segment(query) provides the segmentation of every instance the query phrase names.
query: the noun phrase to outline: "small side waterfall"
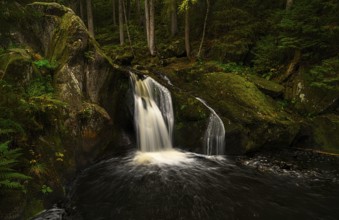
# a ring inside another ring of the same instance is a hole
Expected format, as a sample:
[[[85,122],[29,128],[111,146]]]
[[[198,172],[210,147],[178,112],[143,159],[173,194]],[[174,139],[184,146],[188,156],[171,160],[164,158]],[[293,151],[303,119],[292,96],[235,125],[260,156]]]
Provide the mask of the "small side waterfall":
[[[131,82],[134,90],[134,113],[137,142],[139,148],[141,152],[157,152],[172,149],[172,135],[174,119],[171,95],[168,89],[161,85],[149,76],[141,80],[137,75],[130,73]]]
[[[224,125],[222,121],[215,111],[209,106],[208,106],[206,102],[200,98],[195,98],[198,100],[206,106],[211,112],[207,129],[205,133],[204,139],[205,145],[205,151],[204,153],[208,155],[223,155],[225,151],[225,130]]]

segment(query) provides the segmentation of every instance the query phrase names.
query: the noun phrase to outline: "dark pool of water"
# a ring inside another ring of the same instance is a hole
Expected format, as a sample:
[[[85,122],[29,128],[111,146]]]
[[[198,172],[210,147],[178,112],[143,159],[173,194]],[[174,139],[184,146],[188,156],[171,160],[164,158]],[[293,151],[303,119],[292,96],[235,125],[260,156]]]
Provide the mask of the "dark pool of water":
[[[222,159],[208,158],[197,155],[190,155],[191,161],[180,165],[133,164],[130,157],[109,159],[101,162],[85,170],[78,178],[71,193],[72,206],[74,210],[70,219],[97,220],[112,219],[123,220],[127,219],[136,220],[159,220],[226,219],[266,219],[270,220],[283,219],[339,219],[339,183],[328,181],[315,181],[286,176],[277,175],[272,173],[262,173],[248,167],[239,165],[231,158]]]

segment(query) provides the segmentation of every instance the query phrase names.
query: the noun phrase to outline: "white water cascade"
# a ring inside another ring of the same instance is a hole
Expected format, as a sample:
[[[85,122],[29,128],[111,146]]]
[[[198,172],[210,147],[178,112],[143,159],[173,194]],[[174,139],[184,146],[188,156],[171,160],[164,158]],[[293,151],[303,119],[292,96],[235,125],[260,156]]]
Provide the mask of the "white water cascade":
[[[137,140],[138,146],[141,152],[157,152],[172,149],[172,135],[174,119],[173,112],[171,95],[168,89],[157,82],[150,77],[140,79],[137,75],[130,73],[132,85],[134,89],[134,116]]]
[[[205,146],[205,151],[204,153],[208,155],[224,155],[225,151],[225,130],[224,125],[222,121],[215,111],[209,106],[208,106],[206,102],[200,98],[195,98],[198,100],[206,106],[211,112],[209,119],[208,127],[207,127],[204,138]]]

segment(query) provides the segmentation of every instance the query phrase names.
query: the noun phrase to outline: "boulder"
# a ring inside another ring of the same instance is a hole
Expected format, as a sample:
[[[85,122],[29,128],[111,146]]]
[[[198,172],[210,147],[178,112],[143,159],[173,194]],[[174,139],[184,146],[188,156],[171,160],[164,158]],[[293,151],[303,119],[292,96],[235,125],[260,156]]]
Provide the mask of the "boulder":
[[[286,147],[290,146],[299,130],[300,125],[299,118],[286,112],[279,106],[275,102],[270,96],[266,95],[252,82],[243,76],[235,74],[220,72],[215,72],[205,73],[202,71],[194,72],[191,68],[178,70],[167,68],[164,72],[174,86],[172,89],[176,118],[176,130],[181,132],[175,133],[176,144],[188,150],[200,153],[204,152],[204,146],[203,139],[205,131],[207,127],[210,111],[196,100],[191,102],[192,98],[199,97],[206,101],[209,106],[213,108],[223,121],[226,132],[226,154],[241,154],[262,148]],[[274,90],[276,94],[280,93],[281,87],[274,84],[266,83],[270,85],[267,90]],[[179,90],[182,95],[178,95],[174,90]],[[182,112],[187,108],[187,113]],[[274,86],[276,89],[269,88]]]
[[[19,79],[28,81],[32,78],[35,66],[31,63],[37,59],[43,59],[55,64],[53,68],[49,73],[52,77],[57,98],[66,103],[65,116],[59,119],[65,126],[67,136],[62,138],[62,145],[67,153],[65,157],[72,158],[67,169],[73,172],[90,164],[105,151],[122,143],[118,137],[121,132],[126,136],[132,131],[124,131],[124,128],[130,129],[131,126],[125,126],[123,122],[128,120],[129,115],[125,114],[124,106],[125,94],[129,87],[129,79],[128,72],[116,65],[103,53],[94,39],[89,34],[83,22],[71,9],[55,3],[36,2],[27,6],[27,10],[34,11],[38,16],[29,26],[22,25],[13,33],[15,45],[24,45],[25,49],[13,49],[0,56],[0,77],[15,80]]]
[[[302,128],[298,134],[294,142],[294,147],[305,148],[309,148],[319,150],[325,152],[333,153],[338,154],[339,152],[339,116],[335,114],[324,114],[326,115],[321,115],[313,118],[309,118],[302,123]]]
[[[305,71],[301,70],[286,84],[286,90],[284,94],[286,100],[290,100],[294,103],[294,107],[299,113],[307,116],[311,115],[313,116],[325,113],[339,113],[339,90],[326,87],[321,87],[312,85],[308,79],[309,77]]]
[[[284,87],[281,85],[275,82],[267,80],[261,77],[254,75],[246,75],[246,79],[247,79],[256,85],[260,91],[261,91],[265,94],[270,96],[273,97],[273,98],[282,96],[284,91]]]

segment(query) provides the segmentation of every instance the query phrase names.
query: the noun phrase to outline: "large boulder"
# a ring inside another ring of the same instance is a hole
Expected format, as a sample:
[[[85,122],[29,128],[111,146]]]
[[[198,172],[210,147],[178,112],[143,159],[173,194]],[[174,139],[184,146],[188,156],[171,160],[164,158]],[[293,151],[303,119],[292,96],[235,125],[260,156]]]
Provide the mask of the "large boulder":
[[[113,146],[128,144],[130,140],[119,140],[120,133],[129,134],[131,127],[124,125],[130,116],[126,114],[124,102],[129,83],[128,72],[113,64],[111,60],[103,53],[96,42],[89,34],[82,20],[70,9],[56,3],[37,2],[27,6],[26,10],[32,11],[37,16],[29,26],[22,24],[15,24],[18,28],[13,34],[12,42],[17,45],[23,45],[24,49],[12,49],[0,56],[0,78],[21,82],[29,81],[33,77],[35,72],[42,72],[33,63],[40,60],[46,60],[54,66],[47,72],[41,74],[51,74],[57,98],[67,104],[64,113],[65,117],[61,118],[68,134],[63,139],[61,144],[69,155],[65,155],[74,159],[67,168],[73,170],[87,166],[98,158],[104,151]]]
[[[309,118],[302,123],[302,128],[298,134],[294,142],[294,146],[300,148],[306,148],[310,149],[319,150],[325,152],[339,154],[339,134],[338,136],[339,128],[339,116],[335,114],[326,114],[324,115],[317,116],[313,118]]]
[[[284,111],[270,96],[280,95],[282,87],[273,83],[271,84],[266,83],[260,87],[257,79],[255,85],[252,78],[249,80],[243,76],[235,74],[222,72],[214,72],[206,73],[203,71],[197,71],[193,68],[189,67],[178,69],[170,66],[160,70],[170,79],[172,84],[176,87],[181,88],[179,95],[175,88],[172,88],[173,94],[173,99],[176,115],[176,121],[175,130],[180,131],[175,133],[176,145],[192,151],[201,153],[204,152],[204,134],[207,127],[210,111],[194,98],[199,97],[206,101],[209,106],[213,108],[223,121],[226,132],[226,147],[225,149],[227,154],[240,154],[266,147],[270,148],[279,147],[286,147],[290,146],[299,130],[300,126],[299,119],[295,116]],[[265,94],[261,91],[264,87],[269,96]],[[181,111],[186,110],[186,115]]]

